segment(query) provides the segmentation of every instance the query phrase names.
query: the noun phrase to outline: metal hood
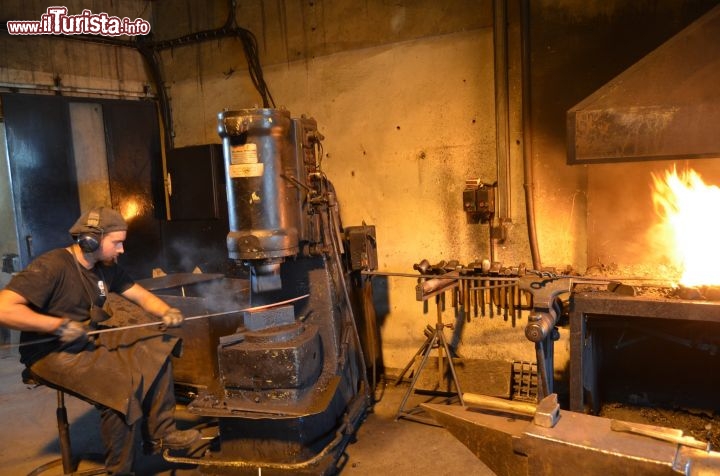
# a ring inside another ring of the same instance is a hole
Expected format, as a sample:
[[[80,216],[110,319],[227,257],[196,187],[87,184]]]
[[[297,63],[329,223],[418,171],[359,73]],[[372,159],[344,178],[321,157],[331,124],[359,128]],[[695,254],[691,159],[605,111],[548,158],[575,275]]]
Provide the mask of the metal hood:
[[[720,4],[568,111],[567,124],[568,163],[584,163],[713,157],[720,157]]]

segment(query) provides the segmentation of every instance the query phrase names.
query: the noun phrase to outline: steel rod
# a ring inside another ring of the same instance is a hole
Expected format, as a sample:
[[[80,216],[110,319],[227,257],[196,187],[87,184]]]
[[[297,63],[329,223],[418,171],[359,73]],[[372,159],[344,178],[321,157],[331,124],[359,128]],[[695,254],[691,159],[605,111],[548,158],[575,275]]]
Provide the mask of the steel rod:
[[[262,305],[209,314],[197,315],[185,318],[182,322],[193,320],[219,316],[242,312],[254,312],[288,304],[307,298],[309,294],[304,295],[278,302]],[[103,333],[121,331],[137,328],[162,325],[163,321],[153,321],[153,322],[130,325],[118,327],[111,327],[104,329],[100,329],[87,332],[88,336],[96,335]],[[58,337],[50,337],[29,342],[25,342],[12,344],[6,344],[0,347],[0,349],[25,346],[54,341]]]

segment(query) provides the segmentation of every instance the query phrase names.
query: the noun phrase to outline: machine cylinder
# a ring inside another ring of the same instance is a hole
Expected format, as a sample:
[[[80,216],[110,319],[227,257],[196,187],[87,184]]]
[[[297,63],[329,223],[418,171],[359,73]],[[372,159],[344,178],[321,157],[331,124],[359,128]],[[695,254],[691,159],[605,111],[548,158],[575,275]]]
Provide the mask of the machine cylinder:
[[[260,270],[283,258],[297,254],[299,247],[299,207],[300,196],[297,187],[286,177],[296,175],[297,168],[292,135],[292,122],[289,111],[281,109],[249,109],[221,112],[218,116],[218,132],[222,139],[226,173],[229,223],[229,233],[227,237],[228,254],[231,259],[247,261],[263,260],[271,264],[257,265]]]
[[[553,311],[547,312],[540,312],[536,311],[528,316],[528,321],[525,330],[525,334],[527,339],[535,343],[543,341],[550,334],[557,322],[557,316]]]

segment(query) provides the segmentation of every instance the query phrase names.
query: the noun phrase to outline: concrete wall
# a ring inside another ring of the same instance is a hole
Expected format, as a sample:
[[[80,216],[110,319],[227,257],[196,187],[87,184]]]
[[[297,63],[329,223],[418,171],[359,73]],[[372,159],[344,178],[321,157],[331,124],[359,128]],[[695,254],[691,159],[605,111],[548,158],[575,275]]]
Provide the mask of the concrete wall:
[[[388,2],[384,0],[278,2],[240,1],[232,19],[255,34],[267,84],[278,106],[315,117],[325,138],[323,167],[338,190],[344,225],[375,224],[382,271],[412,272],[413,262],[457,259],[464,263],[489,256],[488,226],[466,224],[460,197],[466,178],[496,181],[492,8],[491,0]],[[592,242],[596,226],[615,216],[630,217],[647,211],[624,202],[617,212],[604,206],[602,187],[627,175],[617,166],[566,166],[565,111],[708,9],[715,1],[589,2],[582,0],[553,1],[531,1],[531,66],[530,143],[523,144],[519,99],[519,2],[509,4],[511,116],[510,121],[511,219],[507,238],[497,249],[496,259],[507,265],[530,264],[523,193],[526,185],[534,186],[542,265],[583,272],[588,266],[588,242]],[[160,52],[165,83],[170,99],[175,147],[217,142],[216,115],[223,110],[258,106],[260,99],[248,78],[242,46],[235,38],[180,45]],[[0,37],[0,83],[42,84],[51,92],[54,78],[61,77],[62,85],[139,92],[150,80],[139,54],[132,49],[46,37]],[[79,12],[82,8],[152,21],[154,39],[170,39],[222,25],[228,16],[226,1],[172,0],[122,2],[79,0],[65,4]],[[423,340],[422,329],[436,318],[414,299],[415,279],[391,278],[378,292],[385,303],[380,316],[385,365],[401,369]],[[516,329],[500,318],[469,322],[463,330],[461,351],[465,356],[533,360],[533,349],[523,336],[523,320]],[[52,2],[14,0],[1,3],[1,19],[37,19]],[[532,152],[534,181],[524,185],[522,157],[523,146]],[[613,251],[625,247],[627,236],[609,237]],[[556,350],[561,363],[566,356],[565,335]],[[590,259],[612,259],[608,254]]]

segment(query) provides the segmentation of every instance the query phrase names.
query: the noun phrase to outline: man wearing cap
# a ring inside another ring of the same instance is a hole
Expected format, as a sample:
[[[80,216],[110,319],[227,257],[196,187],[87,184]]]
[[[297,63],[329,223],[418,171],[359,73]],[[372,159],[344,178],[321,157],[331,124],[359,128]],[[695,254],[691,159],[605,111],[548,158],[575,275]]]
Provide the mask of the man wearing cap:
[[[69,246],[50,251],[38,257],[24,270],[16,274],[0,293],[0,325],[21,331],[20,358],[33,375],[45,382],[93,402],[101,409],[101,434],[106,450],[106,468],[109,474],[132,474],[135,434],[139,429],[148,448],[188,448],[199,439],[199,431],[176,429],[171,356],[180,351],[180,340],[165,333],[139,328],[87,335],[88,330],[100,328],[109,315],[104,309],[108,292],[114,292],[137,304],[149,314],[161,320],[163,327],[178,327],[184,319],[182,313],[136,283],[117,263],[117,257],[124,252],[123,243],[127,234],[127,224],[120,213],[110,208],[100,207],[83,214],[69,230],[75,242]]]

